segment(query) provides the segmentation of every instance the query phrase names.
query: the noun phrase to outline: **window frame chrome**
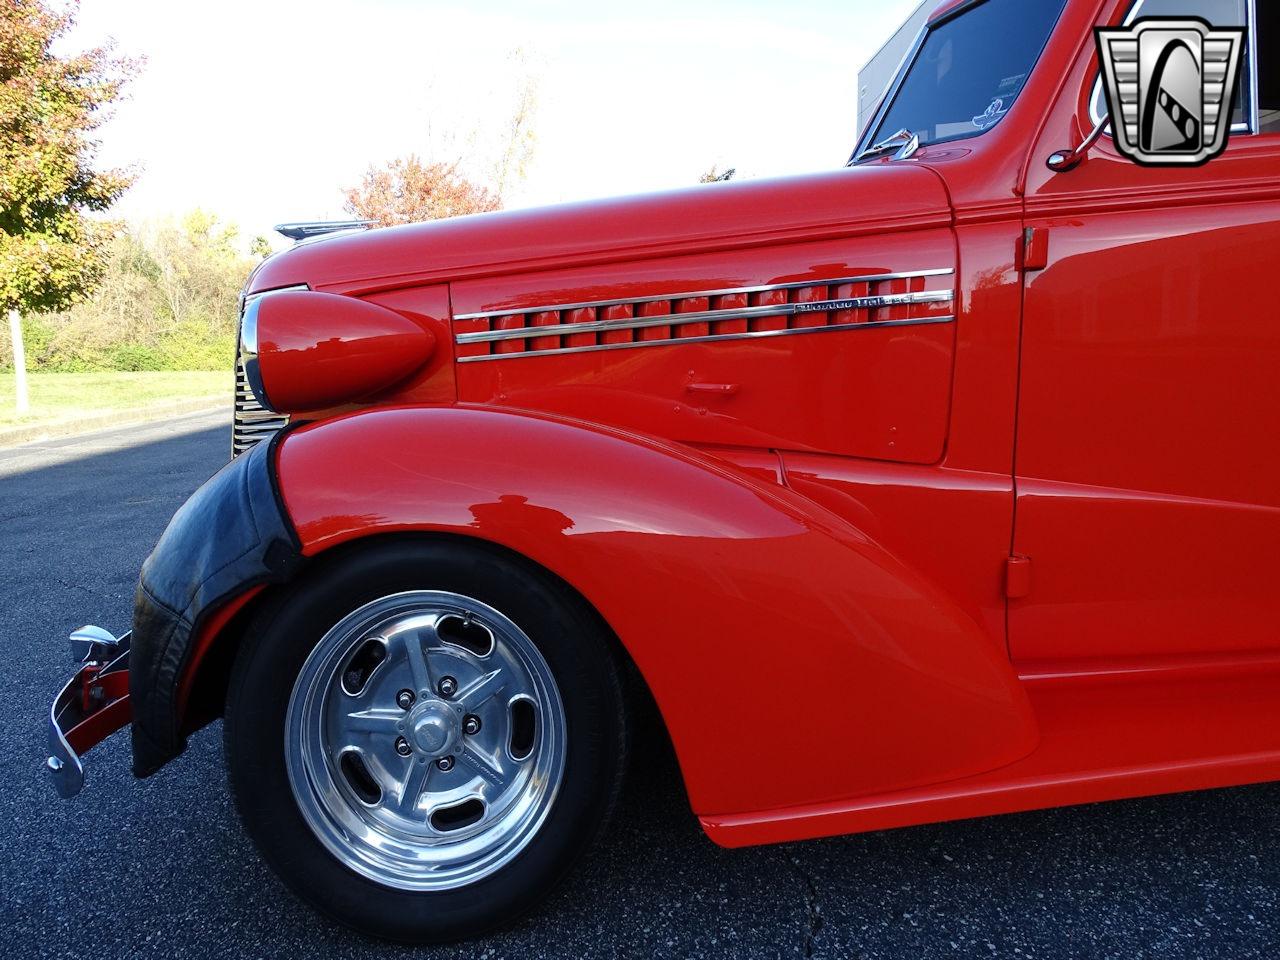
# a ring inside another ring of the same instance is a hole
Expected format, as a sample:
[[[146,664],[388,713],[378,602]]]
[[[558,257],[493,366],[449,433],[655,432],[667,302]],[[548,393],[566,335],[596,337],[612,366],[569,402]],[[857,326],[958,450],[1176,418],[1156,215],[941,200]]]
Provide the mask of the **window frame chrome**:
[[[1257,0],[1247,0],[1247,21],[1246,26],[1249,48],[1248,52],[1250,69],[1249,77],[1250,85],[1250,120],[1252,127],[1251,133],[1255,136],[1261,134],[1260,113],[1260,66],[1259,62]]]
[[[862,152],[871,145],[872,132],[879,129],[888,110],[905,80],[909,64],[913,63],[932,25],[927,21],[920,29],[896,68],[893,81],[880,101],[874,114],[858,139],[845,165],[852,165]]]

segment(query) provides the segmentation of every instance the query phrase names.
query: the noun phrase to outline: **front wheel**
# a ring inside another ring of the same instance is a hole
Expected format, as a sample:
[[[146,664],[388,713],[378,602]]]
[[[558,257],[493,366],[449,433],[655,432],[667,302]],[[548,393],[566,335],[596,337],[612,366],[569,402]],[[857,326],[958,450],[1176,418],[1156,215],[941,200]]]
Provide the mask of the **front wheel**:
[[[229,690],[225,732],[231,785],[242,819],[263,855],[288,885],[327,914],[366,933],[403,941],[438,941],[472,936],[516,918],[550,891],[601,829],[614,802],[624,761],[625,733],[619,677],[611,637],[581,600],[550,575],[494,548],[464,541],[411,539],[380,544],[326,561],[257,616],[236,659]]]

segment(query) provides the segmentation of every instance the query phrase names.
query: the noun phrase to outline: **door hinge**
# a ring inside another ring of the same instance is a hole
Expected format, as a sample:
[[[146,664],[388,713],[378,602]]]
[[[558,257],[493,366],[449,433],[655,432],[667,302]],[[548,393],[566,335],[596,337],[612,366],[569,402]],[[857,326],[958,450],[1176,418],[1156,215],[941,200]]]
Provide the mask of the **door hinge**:
[[[1048,254],[1049,232],[1048,227],[1025,227],[1017,252],[1017,258],[1018,268],[1023,271],[1040,270],[1046,268],[1048,263]]]
[[[1017,556],[1011,556],[1006,559],[1005,584],[1005,594],[1007,598],[1014,599],[1026,597],[1031,591],[1031,561],[1029,557]]]

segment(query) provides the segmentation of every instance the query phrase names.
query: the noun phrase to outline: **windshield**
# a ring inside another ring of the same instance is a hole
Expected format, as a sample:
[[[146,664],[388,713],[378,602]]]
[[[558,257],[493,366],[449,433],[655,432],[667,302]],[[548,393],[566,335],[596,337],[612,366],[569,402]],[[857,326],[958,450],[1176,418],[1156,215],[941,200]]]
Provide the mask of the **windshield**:
[[[1067,0],[986,0],[934,25],[928,32],[882,120],[864,144],[875,144],[903,129],[917,135],[923,145],[979,135],[1000,121],[1019,95]]]

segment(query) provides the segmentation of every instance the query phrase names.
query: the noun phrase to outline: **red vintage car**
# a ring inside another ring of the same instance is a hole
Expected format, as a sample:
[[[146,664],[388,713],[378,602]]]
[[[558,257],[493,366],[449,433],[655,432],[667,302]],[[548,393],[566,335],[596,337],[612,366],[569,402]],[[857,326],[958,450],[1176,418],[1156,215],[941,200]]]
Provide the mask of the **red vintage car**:
[[[142,571],[131,635],[86,628],[73,638],[85,665],[53,705],[51,772],[64,795],[81,787],[80,752],[131,723],[135,774],[144,778],[180,754],[191,731],[223,715],[231,787],[248,832],[287,884],[322,911],[364,931],[409,942],[474,936],[540,901],[603,830],[618,791],[637,707],[651,697],[673,743],[692,810],[717,844],[762,844],[1099,800],[1280,779],[1280,316],[1262,281],[1280,270],[1280,6],[1238,0],[949,0],[932,16],[846,167],[815,175],[707,185],[681,191],[320,237],[267,260],[250,279],[244,300],[233,460],[180,509]],[[1200,167],[1141,166],[1120,153],[1109,133],[1093,29],[1159,13],[1249,28],[1224,153]]]

